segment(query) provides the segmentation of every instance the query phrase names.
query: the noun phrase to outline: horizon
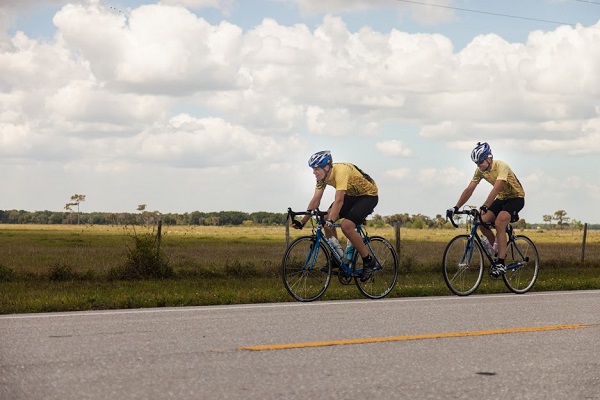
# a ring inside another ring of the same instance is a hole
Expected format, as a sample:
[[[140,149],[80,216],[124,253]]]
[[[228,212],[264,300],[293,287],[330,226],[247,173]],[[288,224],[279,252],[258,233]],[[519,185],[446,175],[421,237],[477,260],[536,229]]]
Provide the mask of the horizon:
[[[275,212],[262,210],[252,211],[231,210],[207,211],[196,210],[181,212],[162,212],[158,210],[115,211],[98,211],[74,210],[70,211],[64,209],[59,211],[46,209],[40,210],[7,209],[0,209],[1,212],[13,211],[31,213],[53,213],[64,214],[69,213],[78,214],[92,214],[96,213],[103,214],[137,214],[150,213],[148,214],[158,213],[158,215],[180,215],[189,214],[197,212],[204,214],[223,213],[241,213],[250,215],[258,213],[279,214],[285,214],[288,212]],[[421,216],[434,220],[438,215],[433,215],[402,213],[382,214],[374,212],[367,217],[367,221],[371,220],[377,215],[383,218],[390,217],[397,215],[404,215],[408,214],[410,218]],[[565,217],[570,221],[565,223],[567,225],[575,224],[600,226],[600,223],[593,223],[577,220],[570,217],[567,211]],[[519,221],[511,223],[513,226],[522,220],[529,225],[557,225],[557,223],[550,222],[528,221],[521,217]],[[555,213],[549,214],[554,218]],[[567,210],[555,210],[558,211],[565,211]],[[438,214],[444,217],[444,214]],[[463,208],[468,208],[468,205]]]

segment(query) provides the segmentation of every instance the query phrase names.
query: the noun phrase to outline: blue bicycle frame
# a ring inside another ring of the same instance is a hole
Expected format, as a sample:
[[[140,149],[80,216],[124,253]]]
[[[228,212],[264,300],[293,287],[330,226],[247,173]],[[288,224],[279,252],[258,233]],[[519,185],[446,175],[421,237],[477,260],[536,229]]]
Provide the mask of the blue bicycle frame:
[[[480,215],[475,208],[471,210],[461,211],[455,213],[470,215],[474,217],[469,237],[469,246],[465,246],[465,253],[463,256],[462,261],[468,261],[464,264],[467,265],[471,262],[474,251],[473,241],[477,241],[483,252],[489,262],[491,267],[495,262],[494,258],[484,250],[485,248],[477,232],[479,226],[482,225],[493,229],[495,224],[483,222]],[[513,246],[508,246],[512,251],[516,251],[521,259],[522,259],[526,262],[516,261],[505,266],[506,270],[514,270],[523,266],[529,259],[528,257],[524,256],[515,241],[514,232],[512,226],[508,224],[505,231],[508,236],[507,244],[513,243]],[[451,217],[450,220],[455,227],[459,227],[458,226]],[[513,257],[515,260],[517,257]]]
[[[352,258],[347,261],[343,254],[341,257],[336,250],[327,239],[323,229],[325,212],[320,211],[317,209],[310,213],[315,216],[318,224],[314,230],[315,244],[320,243],[324,243],[330,254],[334,260],[340,267],[340,272],[344,271],[342,276],[349,277],[361,276],[362,269],[356,269],[358,254],[357,250],[353,248]],[[305,265],[310,271],[315,267],[317,258],[319,253],[320,246],[312,246],[306,260]],[[366,232],[361,224],[357,224],[356,229],[371,254],[373,253]],[[376,271],[381,269],[380,263],[375,254],[372,255],[376,258],[377,266],[373,269]],[[340,223],[335,223],[333,227],[340,227]]]

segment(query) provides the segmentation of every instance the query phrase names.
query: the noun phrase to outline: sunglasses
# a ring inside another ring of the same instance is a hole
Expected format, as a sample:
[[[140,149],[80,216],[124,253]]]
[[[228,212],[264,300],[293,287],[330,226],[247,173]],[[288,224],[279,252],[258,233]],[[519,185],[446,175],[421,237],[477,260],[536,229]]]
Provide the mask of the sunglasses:
[[[477,162],[477,165],[481,165],[488,159],[486,158]]]

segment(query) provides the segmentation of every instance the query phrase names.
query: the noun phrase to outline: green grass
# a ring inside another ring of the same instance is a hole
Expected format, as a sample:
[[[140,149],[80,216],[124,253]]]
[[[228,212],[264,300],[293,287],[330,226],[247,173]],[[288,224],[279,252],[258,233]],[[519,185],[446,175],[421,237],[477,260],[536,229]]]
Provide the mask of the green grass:
[[[232,278],[201,279],[180,279],[98,282],[85,282],[77,281],[63,282],[23,281],[3,283],[0,298],[0,308],[3,313],[12,313],[110,309],[121,308],[134,308],[249,303],[277,301],[286,301],[283,291],[274,296],[272,289],[274,279],[262,278],[255,278],[249,281]]]
[[[0,226],[0,314],[15,313],[136,308],[280,302],[293,301],[284,289],[279,273],[281,258],[285,249],[285,231],[283,227],[167,227],[160,245],[174,274],[170,279],[114,279],[109,272],[126,264],[128,252],[134,244],[130,230],[120,227]],[[600,234],[589,232],[585,263],[581,262],[581,232],[573,231],[519,232],[536,241],[541,261],[540,275],[533,291],[600,289]],[[397,285],[389,297],[450,295],[441,275],[440,264],[443,251],[448,240],[463,230],[406,230],[401,231],[400,274]],[[321,300],[363,299],[355,285],[342,285],[335,278]],[[491,281],[486,276],[476,293],[508,293],[502,281]],[[370,235],[382,235],[395,243],[393,228],[369,229]]]
[[[0,284],[0,309],[3,314],[12,313],[115,309],[209,305],[261,303],[293,301],[284,289],[279,276],[238,278],[232,277],[121,281],[74,281],[54,282],[39,280],[4,282]],[[533,291],[600,289],[600,280],[599,267],[583,267],[553,268],[541,271]],[[388,297],[408,297],[442,295],[451,295],[444,283],[440,273],[430,272],[402,273],[394,290]],[[363,298],[354,285],[342,285],[334,278],[322,300],[357,299]],[[476,293],[509,293],[501,280],[493,281],[485,277]]]

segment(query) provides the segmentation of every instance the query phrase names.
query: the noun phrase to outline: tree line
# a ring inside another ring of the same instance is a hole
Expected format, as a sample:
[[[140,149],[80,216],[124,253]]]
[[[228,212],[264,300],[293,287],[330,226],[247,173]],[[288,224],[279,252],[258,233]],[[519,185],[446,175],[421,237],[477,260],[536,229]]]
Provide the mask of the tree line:
[[[41,224],[128,225],[140,224],[153,225],[160,221],[165,225],[231,226],[254,225],[286,225],[288,213],[227,211],[211,212],[161,213],[157,211],[145,211],[145,205],[140,205],[136,213],[86,212],[79,212],[75,213],[71,210],[61,211],[48,211],[0,210],[0,224]],[[397,224],[402,227],[419,229],[436,228],[451,228],[450,224],[441,213],[432,218],[422,214],[412,214],[404,213],[387,216],[376,214],[369,217],[368,225],[378,227]],[[561,212],[562,219],[553,224],[551,219],[543,224],[529,224],[523,218],[513,225],[518,229],[543,228],[582,228],[583,224],[576,220],[565,220],[566,214]],[[600,229],[600,224],[590,224],[587,229]]]
[[[191,225],[224,226],[249,224],[251,223],[265,225],[282,225],[286,223],[287,213],[254,212],[250,213],[236,211],[202,212],[197,211],[182,213],[162,213],[155,211],[143,211],[139,213],[81,212],[75,214],[70,211],[63,212],[51,211],[0,210],[0,223],[7,224],[52,224],[115,225],[148,224],[155,224],[160,220],[163,224],[172,225]]]
[[[64,208],[67,212],[44,211],[0,210],[0,223],[9,224],[74,224],[97,225],[131,225],[138,224],[153,225],[159,222],[168,225],[228,226],[249,225],[283,225],[287,223],[287,213],[257,212],[248,213],[237,211],[204,212],[196,211],[185,213],[171,213],[163,214],[158,211],[147,211],[147,204],[141,204],[136,207],[137,213],[109,213],[103,212],[81,213],[80,204],[86,200],[86,194],[74,194],[66,204]],[[382,227],[386,225],[420,229],[431,228],[449,228],[453,226],[446,220],[445,215],[438,214],[433,218],[420,214],[411,215],[406,213],[387,216],[375,214],[368,221],[368,226]],[[557,227],[562,228],[569,227],[569,219],[565,210],[558,210],[552,215],[544,215],[544,227],[549,228]],[[522,218],[513,225],[518,228],[523,229],[540,227],[541,226],[529,224]],[[582,229],[583,225],[580,221],[574,220],[570,225],[575,228]],[[589,226],[590,229],[600,229],[600,224],[596,226]],[[557,221],[556,225],[551,224],[553,220]]]

